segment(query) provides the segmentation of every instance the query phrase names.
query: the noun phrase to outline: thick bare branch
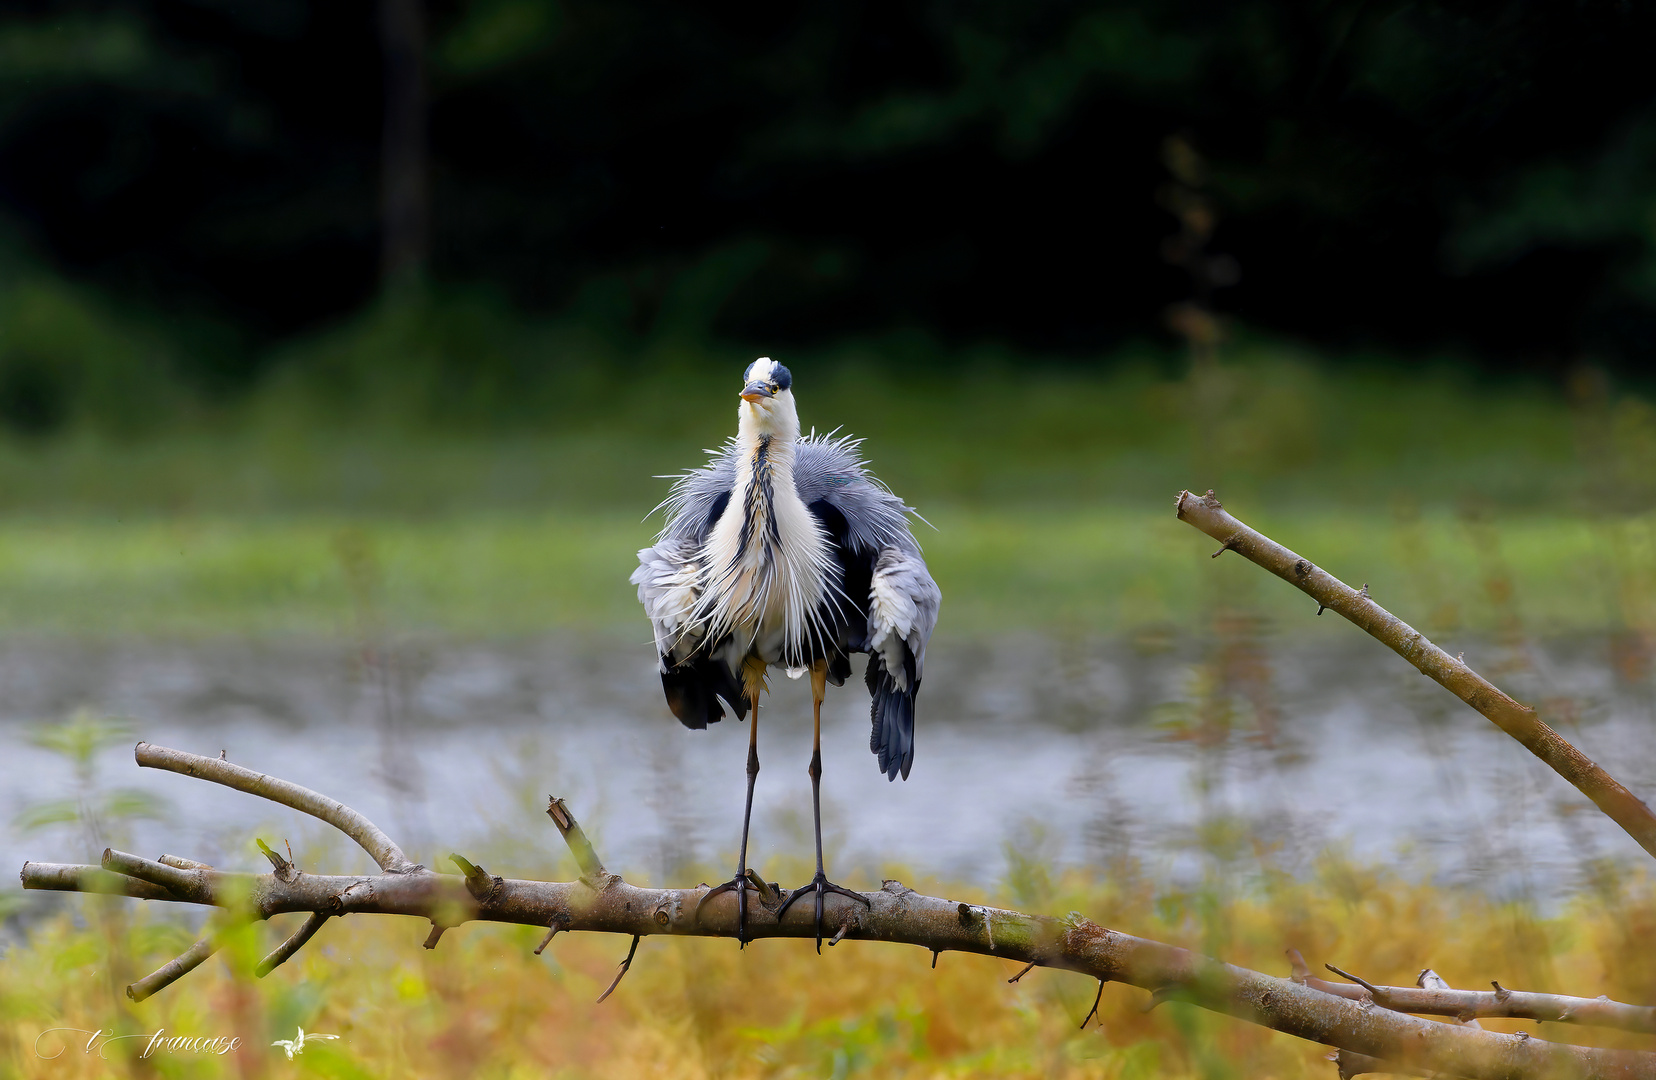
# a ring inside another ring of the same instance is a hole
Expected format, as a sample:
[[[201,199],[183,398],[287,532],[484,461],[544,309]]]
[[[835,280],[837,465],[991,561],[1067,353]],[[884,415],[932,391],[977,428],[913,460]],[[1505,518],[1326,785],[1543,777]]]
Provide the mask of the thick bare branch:
[[[1656,816],[1648,806],[1539,718],[1534,709],[1520,704],[1368,597],[1366,587],[1360,593],[1300,556],[1229,515],[1210,491],[1203,497],[1184,490],[1177,500],[1178,517],[1215,539],[1229,549],[1296,586],[1327,609],[1334,610],[1390,648],[1506,732],[1580,790],[1652,855],[1656,857]]]
[[[171,771],[221,784],[295,809],[331,824],[360,845],[384,871],[392,873],[406,872],[415,866],[392,840],[368,819],[342,803],[295,784],[247,769],[224,760],[179,752],[140,741],[134,751],[139,766]]]
[[[1656,1054],[1577,1047],[1428,1021],[1209,959],[1187,950],[1107,929],[1078,916],[1056,919],[922,895],[890,880],[860,902],[830,895],[828,918],[838,921],[845,939],[907,943],[936,952],[954,950],[1075,971],[1103,981],[1123,982],[1209,1009],[1327,1045],[1420,1069],[1498,1080],[1566,1074],[1586,1078],[1656,1078]],[[256,875],[206,869],[187,872],[190,888],[175,891],[132,878],[158,898],[226,907],[261,918],[290,910],[320,915],[397,914],[422,917],[443,928],[480,920],[630,935],[736,936],[735,897],[721,897],[697,915],[706,886],[689,889],[642,889],[606,874],[597,887],[587,881],[560,883],[493,878],[474,866],[471,879],[416,868],[371,876],[312,875],[293,870]],[[815,937],[814,913],[798,907],[779,920],[763,904],[748,912],[747,937]],[[104,887],[97,868],[28,864],[22,877],[26,888]],[[128,856],[111,864],[152,875],[157,864]],[[185,764],[191,755],[165,751]]]
[[[26,889],[96,893],[127,896],[142,899],[175,900],[179,898],[166,889],[141,880],[87,865],[26,862],[22,868],[21,879]]]

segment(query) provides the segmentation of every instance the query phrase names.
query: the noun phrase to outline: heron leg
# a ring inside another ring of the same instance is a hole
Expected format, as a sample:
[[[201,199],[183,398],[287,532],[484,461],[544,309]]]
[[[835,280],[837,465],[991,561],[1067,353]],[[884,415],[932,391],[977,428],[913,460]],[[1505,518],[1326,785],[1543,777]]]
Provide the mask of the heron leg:
[[[824,867],[820,801],[821,758],[820,753],[820,712],[826,689],[827,659],[814,662],[810,672],[813,697],[814,733],[813,753],[808,771],[812,780],[814,824],[816,856],[816,874],[809,884],[791,893],[778,910],[777,916],[779,920],[796,900],[810,893],[814,896],[814,917],[817,953],[821,952],[823,933],[824,899],[828,892],[837,893],[871,907],[871,902],[862,894],[844,888],[828,881]]]
[[[714,897],[727,892],[735,892],[737,899],[737,936],[740,946],[744,947],[749,939],[746,932],[747,890],[756,887],[751,883],[746,862],[755,784],[760,767],[757,751],[757,736],[759,713],[759,696],[763,686],[764,664],[750,658],[744,666],[743,675],[750,706],[751,721],[747,768],[747,786],[743,828],[737,868],[733,879],[711,890],[698,901],[696,916],[698,920],[703,906]]]

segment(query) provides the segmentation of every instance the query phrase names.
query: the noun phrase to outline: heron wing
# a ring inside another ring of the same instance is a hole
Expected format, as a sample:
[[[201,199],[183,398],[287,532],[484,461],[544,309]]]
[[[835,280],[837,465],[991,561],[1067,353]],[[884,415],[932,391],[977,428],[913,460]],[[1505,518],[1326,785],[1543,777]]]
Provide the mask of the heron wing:
[[[925,649],[939,614],[940,592],[908,527],[909,507],[869,474],[855,438],[813,435],[800,441],[794,465],[798,492],[831,537],[841,569],[840,589],[825,602],[825,623],[834,629],[843,653],[831,659],[830,676],[839,685],[850,668],[843,654],[853,651],[870,653],[865,679],[871,694],[871,749],[889,780],[909,775],[913,758],[915,700],[923,672]]]
[[[652,624],[665,696],[674,715],[688,727],[699,729],[724,718],[720,697],[741,717],[746,716],[746,701],[736,684],[726,642],[707,643],[705,625],[694,617],[700,597],[699,556],[706,537],[729,504],[735,476],[734,443],[717,453],[707,466],[679,476],[669,497],[663,504],[668,520],[652,546],[638,552],[639,565],[630,578]]]
[[[940,605],[940,591],[928,571],[917,547],[910,538],[909,544],[889,547],[880,552],[873,567],[868,625],[868,651],[871,657],[864,677],[872,697],[870,748],[889,779],[909,776],[913,758],[915,700],[921,683],[927,642],[936,624]]]

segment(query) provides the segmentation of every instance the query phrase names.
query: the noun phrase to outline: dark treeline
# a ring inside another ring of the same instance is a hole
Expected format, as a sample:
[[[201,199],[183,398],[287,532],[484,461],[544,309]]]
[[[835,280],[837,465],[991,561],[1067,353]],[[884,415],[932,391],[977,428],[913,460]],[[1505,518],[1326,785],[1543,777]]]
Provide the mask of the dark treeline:
[[[1202,151],[1219,222],[1211,249],[1235,256],[1242,275],[1216,302],[1245,324],[1327,345],[1470,350],[1494,363],[1561,369],[1586,353],[1635,366],[1656,340],[1656,8],[1617,2],[1012,2],[689,4],[634,0],[335,0],[14,0],[0,17],[0,212],[24,256],[140,308],[232,325],[247,343],[219,375],[250,378],[264,346],[361,309],[381,290],[385,256],[441,288],[486,286],[528,313],[565,313],[629,333],[661,328],[785,346],[916,325],[950,342],[989,338],[1044,351],[1089,352],[1163,330],[1165,308],[1189,293],[1188,278],[1161,256],[1174,222],[1157,197],[1169,180],[1163,146],[1177,134]],[[400,218],[384,211],[385,161],[405,188]]]

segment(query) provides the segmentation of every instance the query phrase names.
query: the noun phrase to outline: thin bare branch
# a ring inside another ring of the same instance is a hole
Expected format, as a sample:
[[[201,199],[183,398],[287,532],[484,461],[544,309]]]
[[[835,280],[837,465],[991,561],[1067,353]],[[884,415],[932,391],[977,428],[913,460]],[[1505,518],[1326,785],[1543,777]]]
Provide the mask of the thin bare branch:
[[[171,771],[221,784],[295,809],[331,824],[360,845],[385,872],[395,873],[410,871],[415,866],[389,837],[365,817],[342,803],[295,784],[238,766],[219,758],[202,757],[140,742],[134,750],[139,766]]]
[[[1360,593],[1300,556],[1229,515],[1210,490],[1204,497],[1183,491],[1177,501],[1178,517],[1311,596],[1319,605],[1335,611],[1383,643],[1510,735],[1583,793],[1652,855],[1656,857],[1656,816],[1648,806],[1539,718],[1533,708],[1520,704],[1372,600],[1365,589]]]
[[[1575,1077],[1656,1080],[1656,1054],[1572,1046],[1423,1020],[1217,961],[1184,949],[1110,930],[1075,915],[1062,920],[922,895],[893,880],[857,901],[831,895],[826,901],[844,929],[857,939],[905,943],[936,951],[955,950],[1076,971],[1100,980],[1123,982],[1152,991],[1176,987],[1182,1001],[1324,1044],[1416,1068],[1491,1080],[1568,1074]],[[187,898],[143,880],[137,882],[172,900],[226,907],[261,918],[292,910],[321,914],[396,914],[422,917],[447,928],[475,920],[632,935],[737,936],[735,898],[721,897],[697,914],[697,904],[709,889],[641,889],[609,874],[600,889],[585,881],[563,883],[500,879],[480,898],[462,877],[415,868],[371,876],[244,874],[209,870],[193,871]],[[797,907],[780,919],[763,907],[748,912],[747,937],[815,938],[815,913]],[[22,877],[26,888],[74,888],[103,885],[94,868],[28,864]],[[129,856],[113,864],[153,875],[155,864]],[[164,751],[186,765],[193,755]]]
[[[331,916],[322,912],[311,912],[301,926],[275,949],[260,961],[255,970],[255,975],[261,979],[289,959],[308,942]]]
[[[1511,1018],[1576,1024],[1656,1034],[1656,1007],[1632,1005],[1613,1001],[1606,997],[1590,998],[1503,989],[1486,991],[1452,989],[1447,986],[1404,987],[1369,984],[1336,968],[1334,970],[1360,986],[1343,986],[1316,980],[1317,988],[1349,998],[1371,997],[1378,1006],[1402,1012],[1452,1017],[1463,1023],[1481,1018]],[[1421,976],[1436,975],[1428,969]]]
[[[102,856],[103,869],[145,881],[165,889],[179,898],[200,902],[200,871],[188,871],[112,849],[105,849]]]
[[[151,974],[129,985],[126,989],[127,996],[134,1002],[141,1002],[197,967],[216,951],[217,945],[209,938],[202,938],[182,954]]]

